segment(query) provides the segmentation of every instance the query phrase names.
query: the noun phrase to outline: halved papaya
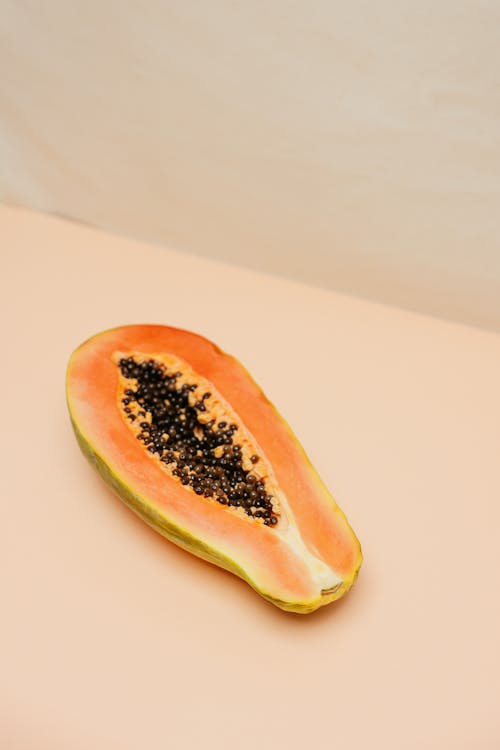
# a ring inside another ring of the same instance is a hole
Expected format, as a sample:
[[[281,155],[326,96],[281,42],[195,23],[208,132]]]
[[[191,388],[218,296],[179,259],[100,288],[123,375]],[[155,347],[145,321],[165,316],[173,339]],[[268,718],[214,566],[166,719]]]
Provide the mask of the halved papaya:
[[[67,397],[72,423],[81,449],[103,478],[137,514],[164,536],[185,549],[240,576],[267,600],[287,611],[307,613],[341,597],[355,582],[362,559],[359,543],[345,517],[317,475],[293,433],[241,364],[207,339],[187,331],[156,325],[131,325],[104,331],[85,342],[71,355],[67,375]]]

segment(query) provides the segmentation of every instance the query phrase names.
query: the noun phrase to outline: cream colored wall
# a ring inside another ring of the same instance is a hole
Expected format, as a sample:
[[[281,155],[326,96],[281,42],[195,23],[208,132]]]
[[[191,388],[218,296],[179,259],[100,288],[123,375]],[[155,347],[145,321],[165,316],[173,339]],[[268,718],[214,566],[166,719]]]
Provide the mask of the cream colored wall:
[[[443,316],[500,329],[500,4],[486,1],[381,2],[212,2],[87,0],[77,3],[49,0],[42,3],[0,0],[0,198],[72,217],[182,250],[216,257]]]

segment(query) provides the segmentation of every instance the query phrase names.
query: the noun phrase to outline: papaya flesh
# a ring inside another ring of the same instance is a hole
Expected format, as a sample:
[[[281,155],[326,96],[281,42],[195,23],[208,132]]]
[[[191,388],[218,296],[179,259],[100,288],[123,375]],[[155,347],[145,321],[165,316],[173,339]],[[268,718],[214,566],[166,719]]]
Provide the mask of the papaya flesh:
[[[67,373],[67,400],[74,431],[83,453],[124,502],[156,530],[182,548],[241,577],[266,599],[286,611],[308,613],[343,596],[355,582],[362,560],[359,542],[343,514],[321,481],[293,433],[241,364],[207,339],[187,331],[159,325],[132,325],[101,332],[78,347],[70,358]]]

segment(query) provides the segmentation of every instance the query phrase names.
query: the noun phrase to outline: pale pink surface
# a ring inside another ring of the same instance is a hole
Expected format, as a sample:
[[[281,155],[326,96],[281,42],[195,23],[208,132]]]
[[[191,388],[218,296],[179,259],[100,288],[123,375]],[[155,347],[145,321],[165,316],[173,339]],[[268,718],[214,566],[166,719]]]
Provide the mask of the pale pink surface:
[[[0,747],[10,750],[127,750],[175,748],[350,748],[488,750],[500,747],[500,543],[500,336],[134,243],[39,215],[2,208],[0,212],[2,339],[2,465]],[[133,322],[158,322],[193,329],[211,338],[245,364],[291,424],[360,537],[365,557],[358,584],[344,600],[308,617],[286,615],[263,601],[241,581],[178,550],[149,529],[112,495],[82,458],[72,436],[64,401],[64,373],[69,352],[85,338],[106,327]],[[304,386],[304,374],[321,370],[320,385]],[[135,268],[145,269],[140,283]]]

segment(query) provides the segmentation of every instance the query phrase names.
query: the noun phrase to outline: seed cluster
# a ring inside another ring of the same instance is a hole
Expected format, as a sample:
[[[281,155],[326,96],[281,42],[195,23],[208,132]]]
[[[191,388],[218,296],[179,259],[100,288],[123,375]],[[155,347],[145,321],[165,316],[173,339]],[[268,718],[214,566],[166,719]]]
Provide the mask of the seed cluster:
[[[124,378],[136,381],[125,391],[122,401],[124,412],[131,422],[139,421],[140,432],[136,435],[150,453],[157,455],[186,488],[190,488],[198,495],[214,499],[221,504],[243,509],[248,516],[258,519],[267,526],[276,526],[278,518],[273,509],[272,496],[267,492],[264,481],[243,467],[242,448],[233,440],[238,428],[237,424],[211,419],[204,421],[199,418],[204,411],[210,413],[210,391],[199,395],[192,405],[189,398],[199,387],[195,384],[177,384],[182,372],[169,373],[164,365],[152,359],[140,362],[131,357],[119,359],[119,368]],[[250,462],[255,465],[259,460],[258,455],[251,455]]]

